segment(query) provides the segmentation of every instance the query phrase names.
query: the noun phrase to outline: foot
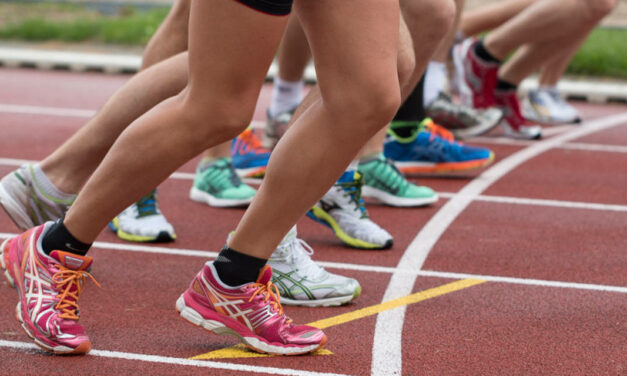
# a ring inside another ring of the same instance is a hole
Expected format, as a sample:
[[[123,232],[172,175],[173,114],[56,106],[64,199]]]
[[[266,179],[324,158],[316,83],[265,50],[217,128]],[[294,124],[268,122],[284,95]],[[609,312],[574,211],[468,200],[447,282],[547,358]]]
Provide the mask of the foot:
[[[438,198],[437,194],[430,188],[423,186],[418,186],[409,182],[395,166],[390,160],[385,158],[382,153],[371,159],[360,163],[358,169],[364,178],[364,185],[362,188],[362,193],[363,197],[376,199],[383,203],[391,206],[404,207],[412,207],[428,205],[437,202]]]
[[[94,278],[86,271],[92,264],[92,258],[55,250],[48,257],[41,248],[42,236],[53,222],[49,222],[29,230],[19,236],[6,240],[0,247],[0,265],[9,284],[17,289],[19,298],[16,310],[16,316],[25,332],[39,346],[45,350],[57,354],[84,354],[90,351],[91,343],[82,326],[78,324],[79,316],[78,300],[84,286],[85,278]]]
[[[389,249],[393,244],[393,239],[391,235],[370,219],[360,192],[363,185],[363,178],[359,172],[346,172],[342,177],[307,214],[311,218],[331,228],[339,239],[348,246],[361,249]]]
[[[499,91],[501,90],[495,92],[496,104],[504,111],[505,115],[501,123],[504,129],[505,136],[518,139],[540,139],[542,136],[542,128],[537,125],[530,124],[522,115],[520,107],[520,103],[515,90],[509,90]]]
[[[242,182],[235,170],[230,158],[220,158],[209,162],[201,161],[197,169],[194,183],[190,191],[190,198],[195,201],[205,203],[210,206],[217,207],[236,207],[247,206],[252,200],[257,190]]]
[[[352,301],[360,295],[361,287],[357,280],[330,273],[312,260],[313,251],[309,245],[297,237],[296,227],[294,227],[285,237],[269,259],[268,264],[273,270],[272,282],[279,290],[282,304],[313,307],[324,306],[338,306]]]
[[[274,117],[270,116],[270,111],[267,112],[267,117],[265,130],[264,145],[271,149],[275,146],[286,131],[288,126],[295,111],[296,107],[291,110],[281,113]]]
[[[494,155],[489,149],[469,146],[455,141],[452,134],[429,119],[425,119],[421,124],[409,127],[405,124],[398,125],[393,123],[388,131],[384,145],[384,155],[392,160],[402,173],[409,174],[456,172],[484,167],[493,161]]]
[[[453,52],[453,57],[461,101],[464,105],[478,109],[493,107],[495,103],[494,93],[497,83],[497,77],[499,66],[497,63],[483,61],[475,52],[475,47],[480,40],[469,38],[454,47]]]
[[[263,146],[259,139],[250,128],[243,132],[233,140],[231,148],[232,163],[238,174],[241,178],[256,179],[263,178],[270,157],[271,151]]]
[[[452,132],[456,139],[464,139],[481,135],[489,131],[498,125],[501,121],[503,117],[503,113],[500,109],[492,107],[484,109],[478,109],[454,103],[450,97],[444,93],[440,93],[439,97],[435,100],[425,109],[427,116],[431,118],[434,122],[444,127],[451,132]]]
[[[43,191],[40,184],[35,177],[33,170],[33,165],[25,165],[7,175],[0,182],[0,204],[4,209],[11,219],[21,230],[25,230],[41,224],[47,221],[54,221],[61,217],[67,210],[74,200],[76,196],[67,194],[51,195]]]
[[[523,116],[529,121],[538,123],[551,125],[558,124],[572,124],[581,122],[581,117],[577,109],[576,109],[563,99],[556,88],[542,88],[529,91],[523,102]]]
[[[213,264],[208,262],[196,276],[189,287],[177,300],[176,307],[182,318],[195,325],[219,335],[227,334],[236,336],[251,349],[258,352],[279,355],[295,355],[308,353],[323,347],[328,339],[320,329],[304,325],[296,325],[284,314],[277,289],[271,282],[273,268],[266,266],[262,269],[256,282],[236,287],[227,286],[219,278]]]
[[[109,228],[121,239],[133,242],[169,242],[175,240],[176,236],[173,227],[159,210],[156,194],[156,189],[126,209],[112,220],[109,224]]]

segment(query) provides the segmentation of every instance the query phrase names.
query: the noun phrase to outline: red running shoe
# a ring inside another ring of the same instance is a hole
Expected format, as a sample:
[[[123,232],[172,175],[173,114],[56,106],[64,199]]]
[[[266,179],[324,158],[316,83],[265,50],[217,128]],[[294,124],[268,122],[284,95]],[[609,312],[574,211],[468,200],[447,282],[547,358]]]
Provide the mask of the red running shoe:
[[[217,334],[228,334],[236,336],[251,349],[258,352],[279,355],[293,355],[304,354],[317,350],[325,345],[327,338],[320,329],[304,325],[296,325],[283,313],[278,290],[271,282],[272,268],[267,265],[261,270],[257,282],[235,287],[229,287],[220,281],[213,263],[207,262],[191,283],[190,287],[180,296],[176,303],[176,307],[181,316],[190,323]]]

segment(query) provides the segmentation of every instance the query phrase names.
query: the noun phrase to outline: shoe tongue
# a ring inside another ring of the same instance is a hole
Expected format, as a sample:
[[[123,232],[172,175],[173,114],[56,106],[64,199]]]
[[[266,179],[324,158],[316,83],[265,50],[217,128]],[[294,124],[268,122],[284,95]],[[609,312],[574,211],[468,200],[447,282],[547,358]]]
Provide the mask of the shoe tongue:
[[[93,260],[91,257],[83,256],[78,255],[66,252],[56,250],[51,252],[50,257],[58,261],[63,265],[69,269],[74,270],[87,270],[91,265]]]
[[[265,285],[271,280],[272,276],[272,269],[269,265],[265,265],[261,270],[257,279],[257,283]]]

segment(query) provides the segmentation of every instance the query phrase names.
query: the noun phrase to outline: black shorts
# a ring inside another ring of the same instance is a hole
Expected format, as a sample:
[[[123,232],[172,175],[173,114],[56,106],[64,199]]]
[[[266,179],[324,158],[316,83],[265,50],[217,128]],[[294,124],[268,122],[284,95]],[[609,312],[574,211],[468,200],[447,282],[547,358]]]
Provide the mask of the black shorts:
[[[239,2],[261,12],[273,15],[277,15],[281,16],[290,14],[291,9],[293,0],[236,0]]]

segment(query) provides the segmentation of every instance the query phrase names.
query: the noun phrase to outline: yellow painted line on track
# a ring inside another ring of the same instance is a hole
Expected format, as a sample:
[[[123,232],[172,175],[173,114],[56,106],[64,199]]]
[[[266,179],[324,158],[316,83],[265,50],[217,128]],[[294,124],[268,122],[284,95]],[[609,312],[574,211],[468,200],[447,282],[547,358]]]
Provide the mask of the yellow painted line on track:
[[[381,312],[416,303],[447,294],[477,285],[486,282],[485,280],[469,279],[464,279],[433,288],[418,292],[407,296],[342,314],[325,319],[320,320],[307,324],[311,326],[323,329],[342,324],[377,314]],[[198,355],[190,358],[194,360],[211,359],[244,358],[269,357],[273,355],[262,354],[251,351],[245,346],[240,344],[235,346]],[[312,353],[312,355],[332,355],[333,353],[325,348]]]

